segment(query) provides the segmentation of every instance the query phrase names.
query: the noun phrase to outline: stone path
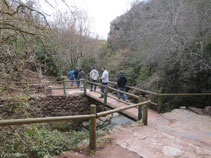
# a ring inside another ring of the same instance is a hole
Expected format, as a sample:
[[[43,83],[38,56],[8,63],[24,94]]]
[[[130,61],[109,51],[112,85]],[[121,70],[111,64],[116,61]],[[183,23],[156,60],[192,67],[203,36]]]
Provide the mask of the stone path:
[[[155,111],[149,110],[148,116],[148,126],[138,125],[135,123],[128,128],[123,127],[117,128],[111,132],[115,142],[114,143],[124,149],[130,152],[135,153],[141,157],[146,158],[179,158],[177,157],[186,158],[211,158],[211,117],[207,116],[198,115],[194,113],[186,110],[177,109],[169,113],[162,114],[158,114]],[[111,98],[108,98],[107,102],[110,107],[115,108],[126,106],[125,104]],[[124,111],[124,113],[132,117],[137,119],[137,115],[138,113],[136,108]],[[99,98],[100,94],[92,92],[88,90],[87,95],[103,103],[103,99]]]
[[[116,144],[129,151],[137,153],[140,157],[149,158],[179,158],[177,157],[186,158],[211,158],[211,118],[208,116],[204,116],[198,115],[189,111],[177,109],[169,113],[162,114],[161,113],[157,119],[153,118],[150,119],[148,126],[137,125],[137,123],[135,123],[130,126],[126,128],[122,127],[116,129],[112,132],[115,140]]]

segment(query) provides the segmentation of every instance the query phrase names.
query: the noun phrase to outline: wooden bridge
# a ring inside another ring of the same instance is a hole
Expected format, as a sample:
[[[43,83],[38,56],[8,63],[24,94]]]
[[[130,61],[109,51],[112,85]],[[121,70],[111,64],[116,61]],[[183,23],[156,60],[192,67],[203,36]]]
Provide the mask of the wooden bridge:
[[[119,90],[114,87],[117,87],[117,83],[112,81],[111,80],[107,86],[105,86],[104,98],[99,98],[101,94],[102,94],[100,89],[103,85],[99,83],[94,83],[88,80],[84,80],[84,87],[83,91],[78,91],[79,93],[83,93],[87,96],[97,101],[102,103],[107,106],[113,109],[123,108],[122,107],[134,105],[134,102],[128,101],[130,102],[126,102],[122,100],[118,100],[117,97],[116,92],[125,93],[136,103],[140,103],[144,101],[149,100],[150,104],[149,103],[146,109],[145,106],[137,108],[131,108],[127,110],[121,111],[119,112],[122,114],[134,120],[141,120],[145,116],[145,120],[144,124],[147,125],[148,118],[150,120],[158,119],[159,117],[159,113],[161,112],[162,104],[162,97],[175,96],[211,96],[211,93],[173,93],[169,94],[159,93],[153,92],[135,87],[130,86],[126,86],[126,88],[140,93],[144,95],[145,97],[141,95],[136,95],[131,93],[119,91]],[[69,81],[63,81],[63,87],[63,91],[65,95],[77,93],[78,92],[73,90],[78,88],[74,88],[70,87]],[[98,85],[98,89],[94,92],[95,91],[90,91],[90,83]],[[150,105],[156,107],[153,109],[157,109],[157,112],[153,110],[148,108],[149,106]],[[60,89],[61,91],[61,87],[54,90]],[[66,94],[67,90],[69,90],[68,93],[67,92]]]
[[[117,109],[119,108],[133,105],[135,103],[129,102],[131,101],[125,102],[127,101],[117,99],[117,98],[118,97],[111,92],[116,92],[125,93],[130,97],[131,97],[136,100],[136,103],[140,103],[144,101],[149,100],[149,96],[147,94],[145,98],[141,97],[143,96],[139,96],[129,93],[120,91],[108,85],[109,86],[105,86],[104,97],[105,98],[100,98],[101,94],[102,94],[99,88],[96,91],[90,91],[90,90],[87,86],[92,83],[92,84],[96,84],[87,80],[85,81],[86,83],[84,89],[84,94],[89,97],[109,107],[113,109]],[[134,120],[139,120],[143,117],[148,118],[148,113],[150,113],[150,115],[156,115],[156,112],[149,109],[148,106],[147,107],[143,107],[143,109],[137,108],[133,108],[119,112],[122,114]],[[100,89],[100,87],[104,86],[103,85],[99,84],[97,84]],[[147,125],[147,120],[143,123]]]
[[[96,148],[96,119],[113,113],[125,111],[124,114],[136,120],[142,120],[143,124],[147,126],[148,110],[148,106],[150,102],[149,98],[145,98],[134,96],[136,95],[130,94],[130,95],[139,99],[139,101],[143,101],[136,104],[132,104],[124,102],[125,101],[120,101],[116,104],[114,96],[112,96],[108,95],[108,88],[113,90],[118,91],[118,90],[107,86],[105,87],[104,98],[100,99],[98,94],[102,93],[98,91],[94,92],[87,92],[87,83],[91,83],[90,81],[84,80],[84,84],[83,91],[84,95],[85,95],[94,99],[98,101],[115,109],[102,112],[98,113],[96,113],[96,105],[91,105],[90,108],[90,114],[88,115],[63,116],[59,117],[52,117],[36,118],[18,119],[4,120],[0,120],[0,126],[18,125],[29,124],[40,123],[57,122],[61,121],[80,120],[90,120],[89,128],[89,132],[90,148],[95,150]],[[78,89],[77,87],[73,88],[66,88],[66,84],[64,80],[63,82],[63,89],[64,95],[67,95],[66,92],[67,89]],[[54,88],[54,90],[58,90],[62,88]],[[137,108],[138,107],[139,108],[132,111],[130,110],[136,108]],[[99,84],[98,84],[100,86],[104,86]],[[111,98],[106,98],[109,97]],[[116,107],[114,106],[117,105]]]
[[[137,95],[126,92],[124,92],[120,91],[116,89],[117,85],[117,83],[112,81],[110,81],[108,85],[105,88],[105,93],[104,98],[98,98],[101,94],[100,88],[102,87],[102,84],[98,83],[92,83],[97,85],[98,87],[97,91],[90,91],[90,85],[92,82],[88,80],[84,80],[84,86],[85,84],[83,91],[82,91],[77,87],[71,87],[69,81],[70,83],[70,81],[69,80],[61,81],[56,82],[56,86],[52,87],[51,88],[52,94],[55,95],[73,95],[77,93],[83,93],[87,96],[99,102],[100,102],[113,109],[119,108],[132,105],[135,103],[139,103],[146,100],[150,100],[150,105],[155,107],[152,109],[157,109],[157,112],[153,110],[147,108],[147,112],[140,109],[134,108],[120,112],[122,114],[134,120],[139,120],[142,118],[142,114],[144,113],[149,116],[150,120],[158,118],[161,111],[162,105],[162,97],[175,96],[211,96],[211,93],[173,93],[169,94],[159,93],[153,92],[135,87],[130,86],[126,86],[126,88],[143,95]],[[130,102],[126,102],[122,100],[118,100],[116,94],[118,91],[121,93],[125,93],[130,97],[133,102],[129,101]],[[76,80],[73,81],[76,82]],[[52,84],[51,82],[50,85]],[[62,84],[63,86],[60,85]],[[140,117],[139,115],[140,112]]]
[[[84,84],[83,91],[81,91],[76,87],[70,87],[69,81],[63,81],[59,82],[58,87],[53,88],[49,86],[47,90],[55,91],[59,90],[61,93],[63,89],[63,94],[66,95],[78,93],[82,93],[87,96],[100,102],[114,109],[110,110],[104,112],[96,113],[96,106],[91,104],[90,109],[90,114],[88,115],[63,116],[59,117],[32,118],[22,119],[0,120],[0,126],[17,125],[53,122],[65,121],[76,120],[90,120],[89,136],[90,144],[91,149],[96,149],[96,119],[116,112],[120,112],[125,115],[135,120],[142,120],[143,124],[147,125],[148,119],[149,117],[150,122],[154,120],[165,118],[163,116],[158,114],[160,111],[161,101],[161,97],[166,96],[194,96],[211,95],[211,93],[206,93],[172,94],[160,94],[132,87],[126,86],[129,88],[151,95],[158,97],[157,103],[151,101],[149,96],[147,95],[144,97],[125,92],[120,93],[125,93],[132,98],[136,100],[136,103],[126,102],[122,100],[118,100],[116,96],[110,92],[121,92],[114,88],[111,84],[115,85],[115,82],[110,82],[109,86],[105,86],[104,98],[98,98],[102,94],[99,89],[95,92],[89,90],[88,85],[92,83],[88,80],[84,80]],[[157,105],[158,113],[149,109],[148,110],[149,104]],[[27,87],[27,93],[31,92],[30,91],[29,87]],[[104,86],[98,83],[96,83],[99,87]],[[163,120],[168,122],[168,118]],[[63,83],[63,87],[61,87],[61,83]]]
[[[62,88],[60,83],[60,87],[52,88],[51,90],[53,95],[57,94],[59,94],[54,92],[60,90],[59,96],[60,95],[62,95],[61,89],[62,90],[63,88],[63,95],[69,95],[73,95],[78,93],[82,93],[88,97],[89,97],[113,109],[116,109],[133,105],[137,103],[140,103],[144,101],[150,100],[150,104],[157,105],[159,105],[156,103],[151,101],[149,95],[146,94],[156,95],[156,93],[139,89],[134,87],[136,91],[137,90],[144,92],[145,96],[144,98],[141,94],[140,96],[130,93],[121,91],[113,87],[117,87],[115,82],[111,82],[106,86],[103,87],[105,88],[104,94],[104,98],[100,98],[101,94],[102,94],[100,89],[103,85],[99,83],[94,83],[88,80],[84,80],[84,86],[82,91],[77,87],[75,86],[71,87],[69,83],[70,81],[66,80],[68,81],[63,81],[61,82],[63,86]],[[122,114],[136,121],[138,120],[142,120],[143,121],[142,117],[146,118],[145,119],[144,124],[147,125],[147,121],[148,115],[149,113],[150,117],[154,116],[158,116],[158,114],[154,111],[148,108],[149,106],[148,104],[146,107],[144,106],[141,108],[133,108],[119,112]],[[120,100],[118,99],[116,93],[118,92],[122,93],[126,93],[129,98],[135,102],[127,101],[129,102],[127,102],[121,99]],[[94,84],[98,87],[96,91],[91,91],[90,88],[90,84]],[[76,83],[76,80],[72,81]],[[128,88],[130,87],[129,86],[126,87]],[[132,87],[131,86],[130,89],[132,89]]]

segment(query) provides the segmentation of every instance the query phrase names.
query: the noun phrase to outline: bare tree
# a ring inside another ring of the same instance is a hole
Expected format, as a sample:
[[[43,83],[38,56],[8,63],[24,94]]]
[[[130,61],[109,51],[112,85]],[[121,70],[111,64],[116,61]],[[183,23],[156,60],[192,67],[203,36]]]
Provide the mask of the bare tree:
[[[32,1],[28,1],[24,3],[20,0],[12,0],[14,1],[6,0],[1,0],[0,5],[0,58],[1,62],[0,69],[1,76],[0,83],[0,91],[5,92],[13,87],[13,81],[22,81],[26,80],[24,73],[25,69],[39,69],[39,65],[36,63],[35,54],[33,50],[35,45],[33,44],[36,39],[39,39],[42,44],[42,39],[46,38],[46,34],[43,32],[49,28],[47,21],[44,14],[37,10],[35,5]]]

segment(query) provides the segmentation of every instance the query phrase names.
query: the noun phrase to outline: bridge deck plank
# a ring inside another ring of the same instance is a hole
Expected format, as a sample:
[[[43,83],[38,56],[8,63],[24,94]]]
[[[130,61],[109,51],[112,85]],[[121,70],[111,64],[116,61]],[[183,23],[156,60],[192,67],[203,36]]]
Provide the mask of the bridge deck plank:
[[[107,99],[107,106],[108,106],[114,109],[117,108],[128,106],[129,106],[124,103],[120,102],[119,101],[109,97]],[[135,120],[139,119],[138,118],[138,109],[136,108],[132,108],[121,112],[122,114],[127,116]],[[100,94],[92,91],[92,92],[89,90],[87,90],[87,96],[88,96],[102,103],[104,103],[104,99],[103,98],[99,98],[100,96]],[[159,114],[155,114],[157,113],[149,109],[148,114],[150,120],[150,117],[155,117]],[[109,93],[109,95],[112,95],[114,97],[118,97],[114,95]],[[132,104],[134,103],[128,102]]]

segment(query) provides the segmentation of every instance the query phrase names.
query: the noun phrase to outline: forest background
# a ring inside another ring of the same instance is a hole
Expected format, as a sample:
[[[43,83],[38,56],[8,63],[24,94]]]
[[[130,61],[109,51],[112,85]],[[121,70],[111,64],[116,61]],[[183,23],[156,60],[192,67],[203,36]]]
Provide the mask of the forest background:
[[[57,13],[55,21],[49,22],[43,12],[39,10],[39,6],[36,0],[25,1],[17,0],[1,0],[0,5],[0,94],[4,95],[14,88],[17,82],[26,82],[28,73],[35,73],[41,79],[43,74],[54,76],[58,78],[67,74],[70,68],[80,67],[88,74],[91,68],[95,65],[99,70],[103,65],[107,68],[112,76],[117,76],[120,70],[123,70],[128,79],[130,85],[161,93],[176,93],[187,92],[192,93],[211,92],[211,3],[207,0],[153,0],[142,2],[134,2],[132,7],[129,11],[115,19],[111,23],[110,32],[107,41],[92,37],[90,33],[88,17],[78,9],[67,6],[70,10],[66,13]],[[168,97],[163,100],[166,109],[178,108],[180,106],[189,105],[203,108],[211,103],[211,97]],[[65,0],[60,2],[65,4]]]

